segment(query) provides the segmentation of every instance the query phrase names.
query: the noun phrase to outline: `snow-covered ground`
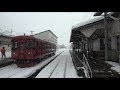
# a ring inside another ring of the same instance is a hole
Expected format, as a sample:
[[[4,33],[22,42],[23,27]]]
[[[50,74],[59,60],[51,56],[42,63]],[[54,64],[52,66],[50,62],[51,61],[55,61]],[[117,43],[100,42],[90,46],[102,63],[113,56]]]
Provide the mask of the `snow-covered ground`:
[[[18,65],[14,64],[10,65],[2,68],[0,68],[0,78],[26,78],[30,76],[39,69],[41,68],[48,63],[59,54],[64,50],[59,50],[55,53],[57,54],[41,62],[33,67],[25,68],[20,68],[16,66]]]
[[[10,58],[11,56],[11,51],[6,51],[6,58]],[[2,60],[2,55],[0,51],[0,60]]]
[[[111,69],[114,70],[120,74],[120,64],[115,62],[107,61],[105,62],[111,65],[112,65]]]
[[[77,74],[75,68],[73,64],[72,59],[71,57],[68,49],[66,49],[62,54],[53,61],[40,72],[36,77],[37,78],[80,78]]]

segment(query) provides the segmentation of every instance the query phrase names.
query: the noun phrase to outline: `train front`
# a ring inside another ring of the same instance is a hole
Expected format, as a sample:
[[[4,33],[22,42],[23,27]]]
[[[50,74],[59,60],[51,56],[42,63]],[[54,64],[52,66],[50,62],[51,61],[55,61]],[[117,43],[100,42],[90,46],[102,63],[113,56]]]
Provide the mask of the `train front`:
[[[31,62],[33,62],[35,53],[34,47],[35,49],[34,38],[35,37],[29,36],[17,36],[13,38],[12,41],[12,57],[15,61],[15,62],[18,66],[23,67],[30,64],[31,67]]]

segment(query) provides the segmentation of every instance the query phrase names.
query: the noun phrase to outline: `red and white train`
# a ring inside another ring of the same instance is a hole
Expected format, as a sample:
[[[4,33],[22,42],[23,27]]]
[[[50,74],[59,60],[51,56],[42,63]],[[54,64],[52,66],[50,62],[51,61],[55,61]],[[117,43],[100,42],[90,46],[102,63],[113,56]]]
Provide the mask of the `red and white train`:
[[[27,67],[35,65],[39,60],[47,56],[50,56],[55,55],[56,51],[56,45],[52,43],[45,41],[44,41],[40,39],[38,39],[32,36],[28,36],[24,35],[25,36],[17,36],[12,38],[12,57],[17,65],[20,67]]]

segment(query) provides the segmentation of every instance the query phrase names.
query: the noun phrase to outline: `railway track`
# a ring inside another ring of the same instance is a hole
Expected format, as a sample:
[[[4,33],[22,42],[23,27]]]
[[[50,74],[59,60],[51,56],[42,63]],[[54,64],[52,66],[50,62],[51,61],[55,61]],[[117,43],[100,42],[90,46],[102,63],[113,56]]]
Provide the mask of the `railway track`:
[[[33,67],[25,68],[20,68],[16,66],[18,65],[14,64],[13,64],[0,68],[0,78],[33,78],[45,67],[56,58],[64,51],[62,51],[60,52],[54,56],[51,57],[39,63]]]
[[[30,76],[27,78],[35,78],[42,69],[43,69],[55,59],[62,53],[65,51],[63,51],[51,60],[49,61],[51,62],[49,62],[40,68],[41,69],[35,70],[37,71]]]
[[[78,76],[83,76],[85,78],[92,78],[92,71],[87,59],[86,58],[86,57],[83,53],[82,59],[79,58],[75,53],[76,52],[70,51],[73,61],[75,67],[77,71]]]
[[[78,76],[76,73],[76,70],[74,69],[74,65],[73,65],[71,57],[69,51],[64,51],[62,54],[53,61],[47,66],[42,70],[41,71],[36,77],[37,78],[81,78],[79,77]]]

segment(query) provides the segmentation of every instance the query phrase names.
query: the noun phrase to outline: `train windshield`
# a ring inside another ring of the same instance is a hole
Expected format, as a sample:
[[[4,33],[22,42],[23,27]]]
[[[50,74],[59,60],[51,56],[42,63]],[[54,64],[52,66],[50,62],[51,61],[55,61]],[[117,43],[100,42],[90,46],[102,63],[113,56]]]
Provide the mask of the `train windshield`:
[[[18,46],[17,42],[16,41],[12,41],[12,49],[16,49]]]
[[[26,44],[25,42],[20,42],[20,49],[25,49],[26,47],[25,48]]]
[[[33,48],[34,46],[33,40],[28,40],[27,44],[27,48]]]

